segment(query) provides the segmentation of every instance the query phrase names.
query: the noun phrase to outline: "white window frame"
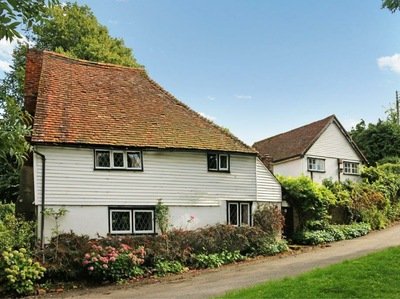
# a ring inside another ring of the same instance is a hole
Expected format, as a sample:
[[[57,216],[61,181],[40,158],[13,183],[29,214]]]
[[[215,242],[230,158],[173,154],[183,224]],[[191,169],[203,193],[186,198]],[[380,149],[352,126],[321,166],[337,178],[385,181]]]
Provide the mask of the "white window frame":
[[[110,234],[132,234],[132,223],[133,225],[132,216],[132,210],[130,209],[110,209],[109,212]],[[117,213],[120,212],[129,212],[130,229],[128,230],[121,231],[115,230],[113,230],[112,223],[112,215],[113,213]]]
[[[251,226],[251,207],[250,203],[246,203],[242,202],[240,204],[240,218],[239,216],[240,220],[240,226]],[[244,224],[243,221],[242,206],[244,206],[247,205],[248,207],[248,214],[247,221],[248,219],[248,224]]]
[[[241,213],[239,209],[240,209],[240,206],[238,202],[228,202],[228,224],[231,225],[236,226],[240,226],[240,213]],[[236,225],[231,223],[230,206],[233,206],[234,204],[237,208],[236,223],[237,223]]]
[[[229,163],[230,165],[229,159],[229,155],[227,154],[219,154],[218,157],[218,169],[221,171],[229,171]],[[221,165],[221,157],[226,157],[226,168],[222,168]]]
[[[142,164],[143,166],[142,161],[143,157],[142,156],[142,152],[140,151],[126,151],[126,154],[124,156],[126,159],[126,169],[135,170],[141,170],[142,168]],[[138,167],[128,167],[128,154],[131,153],[138,153],[140,158],[140,166]]]
[[[307,160],[307,167],[308,171],[317,172],[324,172],[326,171],[325,164],[325,159],[310,157],[308,157]],[[314,168],[317,164],[318,161],[322,162],[323,169]],[[311,163],[313,161],[316,163]]]
[[[133,209],[133,233],[136,234],[151,234],[155,233],[154,222],[154,210],[138,209]],[[150,230],[136,230],[135,224],[135,214],[138,212],[150,212],[152,216],[152,222],[151,220],[152,225],[152,229]]]
[[[94,158],[95,162],[94,162],[96,170],[97,169],[110,169],[112,165],[112,154],[110,150],[100,149],[96,149],[95,152],[95,156]],[[97,153],[100,152],[108,152],[109,154],[109,159],[110,165],[109,167],[99,166],[97,164]]]
[[[226,153],[209,152],[208,154],[207,152],[207,167],[208,171],[213,172],[230,172],[230,155]],[[209,158],[212,154],[213,155],[216,157],[216,168],[210,168],[209,159]],[[226,157],[227,161],[227,167],[223,168],[219,167],[221,166],[221,156],[222,156]]]
[[[360,164],[359,162],[351,161],[343,161],[343,174],[348,175],[360,175]],[[346,171],[346,164],[347,164],[350,166],[347,168],[351,171]],[[356,169],[356,172],[353,172],[354,169]],[[357,165],[356,166],[356,167],[353,166]]]
[[[143,155],[142,151],[138,150],[117,150],[103,149],[99,148],[94,150],[94,167],[95,169],[104,170],[137,170],[142,171],[143,169]],[[97,153],[100,152],[109,152],[110,166],[108,167],[97,166]],[[140,167],[128,167],[128,153],[135,153],[139,154],[140,160]],[[114,166],[114,153],[122,153],[123,155],[123,163],[124,163],[123,167],[118,166]]]
[[[116,169],[123,169],[127,168],[127,161],[126,152],[125,152],[121,150],[115,150],[111,151],[111,162],[112,160],[111,168]],[[122,154],[123,158],[123,166],[115,166],[114,163],[114,155],[115,153],[119,153]]]

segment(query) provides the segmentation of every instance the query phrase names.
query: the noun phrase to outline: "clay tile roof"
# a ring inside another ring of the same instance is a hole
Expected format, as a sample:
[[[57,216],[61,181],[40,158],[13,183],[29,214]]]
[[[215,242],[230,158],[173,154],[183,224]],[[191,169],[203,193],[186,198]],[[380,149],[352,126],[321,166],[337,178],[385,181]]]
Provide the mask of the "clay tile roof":
[[[27,58],[26,86],[25,93],[27,100],[37,95],[37,99],[32,136],[32,143],[43,143],[121,146],[167,149],[192,149],[226,151],[256,154],[256,151],[222,128],[198,114],[167,92],[149,77],[143,69],[132,68],[68,58],[54,52],[29,50]]]
[[[284,133],[279,134],[274,136],[254,143],[253,147],[258,150],[262,154],[267,154],[271,156],[274,162],[276,162],[303,155],[312,145],[332,121],[333,121],[337,118],[334,115],[303,126]]]

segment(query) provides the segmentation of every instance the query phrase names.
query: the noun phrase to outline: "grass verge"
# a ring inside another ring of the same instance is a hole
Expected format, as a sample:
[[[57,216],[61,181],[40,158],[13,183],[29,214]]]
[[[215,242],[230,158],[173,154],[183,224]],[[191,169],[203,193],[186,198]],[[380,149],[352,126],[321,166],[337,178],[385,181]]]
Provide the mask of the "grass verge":
[[[400,247],[389,248],[389,249],[360,258],[354,260],[350,260],[321,269],[317,269],[293,278],[286,278],[282,280],[267,282],[254,287],[230,292],[220,298],[322,298],[400,298]]]

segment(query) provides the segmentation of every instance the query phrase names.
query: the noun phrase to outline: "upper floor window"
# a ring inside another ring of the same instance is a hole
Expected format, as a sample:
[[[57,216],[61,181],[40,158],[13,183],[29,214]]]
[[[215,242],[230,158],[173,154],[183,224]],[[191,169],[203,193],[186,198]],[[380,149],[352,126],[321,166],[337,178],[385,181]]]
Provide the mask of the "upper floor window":
[[[207,156],[208,162],[208,170],[210,171],[214,171],[229,172],[230,170],[230,158],[228,154],[209,153]]]
[[[142,170],[142,153],[139,151],[134,151],[112,150],[95,150],[95,169],[123,169],[138,170]]]
[[[308,170],[311,171],[324,172],[325,170],[325,161],[324,159],[312,158],[308,158]]]
[[[358,175],[360,173],[359,170],[359,164],[358,162],[354,162],[344,161],[343,164],[343,173],[346,174],[351,174]]]

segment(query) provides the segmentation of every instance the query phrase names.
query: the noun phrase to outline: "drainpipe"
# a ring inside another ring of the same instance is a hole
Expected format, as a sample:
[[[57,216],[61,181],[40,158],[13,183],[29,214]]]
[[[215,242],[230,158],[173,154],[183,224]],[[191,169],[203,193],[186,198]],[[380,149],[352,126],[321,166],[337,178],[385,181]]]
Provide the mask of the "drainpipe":
[[[34,150],[34,154],[35,153],[41,157],[42,163],[42,177],[41,196],[41,223],[40,232],[41,248],[43,251],[44,247],[44,222],[45,216],[44,212],[45,204],[45,162],[46,160],[45,155],[44,155],[41,153]]]

